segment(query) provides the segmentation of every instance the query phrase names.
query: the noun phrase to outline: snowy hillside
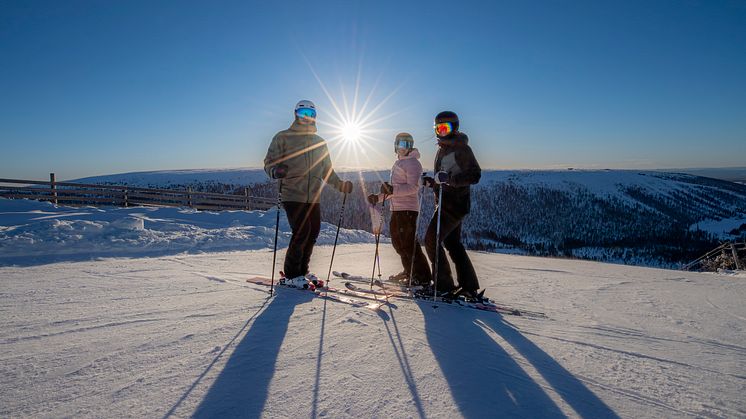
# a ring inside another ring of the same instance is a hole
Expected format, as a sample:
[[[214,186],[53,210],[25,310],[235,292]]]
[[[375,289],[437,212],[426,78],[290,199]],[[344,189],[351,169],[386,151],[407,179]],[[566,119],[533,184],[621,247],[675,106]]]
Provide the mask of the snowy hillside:
[[[0,417],[316,417],[465,418],[490,417],[676,418],[687,417],[733,418],[746,416],[746,304],[746,277],[690,273],[587,262],[481,253],[471,254],[487,294],[502,302],[546,312],[551,319],[539,320],[394,299],[380,313],[315,298],[305,292],[285,289],[268,301],[266,288],[244,282],[246,277],[270,274],[271,250],[111,260],[0,268],[0,370]],[[373,244],[343,245],[336,251],[335,266],[342,270],[365,273],[372,267]],[[315,251],[311,269],[325,274],[332,249],[325,245]],[[398,259],[389,246],[383,246],[382,264],[385,274],[397,271]]]
[[[170,255],[185,252],[190,253],[262,249],[273,246],[276,219],[276,211],[234,211],[210,212],[187,209],[144,207],[124,208],[66,207],[44,202],[0,199],[0,266],[13,264],[23,265],[75,260],[87,260],[99,257],[129,257]],[[347,243],[373,243],[373,234],[357,230],[342,230],[339,237]],[[318,244],[333,244],[337,227],[323,222]],[[287,246],[290,238],[290,229],[285,213],[281,212],[280,234],[277,242],[280,247]]]
[[[173,186],[178,186],[205,183],[218,183],[236,185],[248,185],[256,183],[264,183],[267,179],[267,174],[261,169],[253,168],[245,169],[204,169],[170,170],[126,173],[96,176],[77,179],[70,182],[102,184],[120,184],[139,187],[167,188]]]
[[[259,183],[266,183],[269,179],[262,168],[246,168],[244,169],[204,169],[170,170],[126,173],[96,176],[70,180],[74,182],[100,184],[120,184],[138,187],[167,188],[184,187],[198,187],[202,185],[233,185],[237,187],[253,185]],[[388,176],[388,171],[367,171],[362,173],[365,180],[377,180],[382,173]],[[344,177],[351,179],[360,179],[360,172],[341,169],[337,172]]]
[[[681,173],[621,170],[485,171],[480,184],[473,188],[471,215],[466,219],[463,231],[468,244],[473,249],[547,256],[564,256],[639,265],[674,267],[690,261],[715,247],[723,240],[742,240],[746,233],[746,186],[737,183]],[[119,181],[144,186],[191,188],[207,191],[243,194],[243,188],[248,185],[249,193],[256,196],[275,197],[277,192],[260,169],[239,171],[186,171],[183,176],[173,172],[158,172],[123,175]],[[342,226],[349,228],[371,230],[365,197],[369,191],[378,191],[381,181],[389,179],[386,172],[348,172],[340,175],[348,179],[358,180],[358,186],[347,201],[348,214]],[[341,203],[340,195],[329,187],[322,195],[322,220],[334,223],[338,220]],[[428,220],[433,210],[433,196],[427,193],[424,214]],[[116,178],[95,178],[86,181],[111,181]]]

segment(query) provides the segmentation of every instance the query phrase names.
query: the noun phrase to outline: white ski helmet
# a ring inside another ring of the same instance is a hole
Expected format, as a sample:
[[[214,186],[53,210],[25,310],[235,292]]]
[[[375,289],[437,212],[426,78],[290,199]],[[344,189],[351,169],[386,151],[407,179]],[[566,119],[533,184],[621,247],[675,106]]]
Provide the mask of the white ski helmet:
[[[300,100],[296,105],[294,111],[296,111],[296,112],[300,109],[305,108],[310,109],[314,109],[315,111],[315,105],[312,101],[308,100]]]

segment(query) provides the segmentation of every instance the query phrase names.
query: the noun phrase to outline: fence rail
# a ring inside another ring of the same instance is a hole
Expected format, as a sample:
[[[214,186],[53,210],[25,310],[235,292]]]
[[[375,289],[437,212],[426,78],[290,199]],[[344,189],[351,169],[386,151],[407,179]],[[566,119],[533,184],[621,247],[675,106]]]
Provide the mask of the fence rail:
[[[69,205],[110,205],[127,207],[132,206],[163,206],[188,207],[203,210],[265,210],[273,207],[277,203],[274,199],[250,196],[246,187],[243,195],[226,194],[192,191],[191,189],[180,190],[134,187],[123,185],[103,185],[68,182],[56,182],[54,173],[51,173],[49,181],[0,178],[0,197],[15,199],[29,199],[62,203]]]

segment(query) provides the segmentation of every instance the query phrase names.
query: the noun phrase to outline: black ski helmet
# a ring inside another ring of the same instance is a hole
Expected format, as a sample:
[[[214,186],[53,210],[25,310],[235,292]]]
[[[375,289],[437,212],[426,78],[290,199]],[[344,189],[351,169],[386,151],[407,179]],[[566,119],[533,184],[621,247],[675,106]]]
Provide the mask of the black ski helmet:
[[[434,123],[437,124],[441,123],[450,122],[453,128],[453,132],[458,131],[459,127],[459,119],[456,113],[449,111],[443,111],[438,114],[435,118]]]
[[[396,152],[398,148],[402,145],[410,152],[413,148],[414,144],[414,140],[411,134],[404,132],[397,134],[394,140],[394,151]]]

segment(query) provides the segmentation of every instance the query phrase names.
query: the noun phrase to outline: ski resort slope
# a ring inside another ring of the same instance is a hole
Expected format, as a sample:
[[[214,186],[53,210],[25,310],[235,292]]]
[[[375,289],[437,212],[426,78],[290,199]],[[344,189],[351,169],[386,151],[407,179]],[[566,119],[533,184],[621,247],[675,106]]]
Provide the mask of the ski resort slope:
[[[318,298],[302,291],[283,289],[269,299],[266,288],[245,282],[245,278],[270,274],[272,252],[265,250],[58,263],[0,268],[0,417],[412,417],[581,417],[585,418],[746,417],[746,304],[746,282],[742,276],[690,273],[587,262],[494,254],[470,253],[488,295],[500,302],[547,313],[550,319],[532,319],[396,299],[379,312]],[[373,244],[345,244],[336,250],[335,269],[366,275],[372,268]],[[315,251],[311,268],[322,277],[327,273],[331,247],[320,246]],[[384,275],[397,271],[398,258],[387,244],[381,249]]]

